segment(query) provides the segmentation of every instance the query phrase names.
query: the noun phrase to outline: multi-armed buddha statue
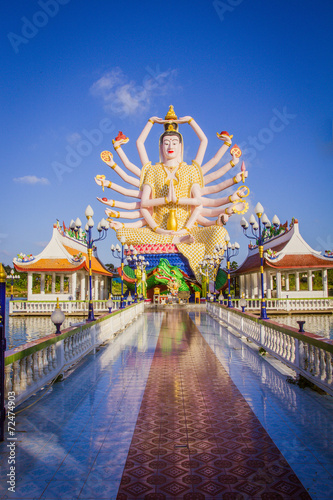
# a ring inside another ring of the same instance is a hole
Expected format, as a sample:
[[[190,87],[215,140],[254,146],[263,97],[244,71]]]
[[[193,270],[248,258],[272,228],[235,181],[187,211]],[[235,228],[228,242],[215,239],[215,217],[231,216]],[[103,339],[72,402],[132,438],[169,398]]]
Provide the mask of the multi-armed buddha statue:
[[[244,213],[249,205],[243,200],[249,191],[245,186],[239,188],[231,195],[218,198],[213,196],[245,180],[248,174],[243,163],[242,168],[235,176],[221,182],[212,184],[238,164],[241,152],[236,145],[230,150],[231,159],[221,167],[211,172],[231,146],[232,138],[226,131],[216,135],[224,142],[212,159],[202,165],[208,141],[203,131],[192,117],[186,116],[178,119],[171,105],[165,119],[151,117],[143,129],[136,143],[142,165],[140,169],[128,159],[122,148],[129,140],[121,131],[112,144],[125,168],[134,175],[129,174],[114,162],[112,153],[105,151],[100,155],[103,161],[128,184],[134,188],[126,188],[106,179],[104,175],[95,176],[96,183],[103,187],[107,187],[128,198],[134,198],[136,201],[118,201],[105,198],[97,199],[109,207],[106,211],[110,225],[116,231],[119,241],[123,236],[128,244],[138,248],[148,244],[153,245],[172,247],[186,257],[197,280],[201,283],[201,276],[199,264],[207,254],[212,254],[216,245],[224,241],[227,234],[225,227],[229,217],[235,213]],[[184,141],[179,129],[179,124],[189,124],[198,137],[200,142],[195,158],[190,165],[183,161]],[[145,142],[154,124],[164,125],[164,130],[159,140],[159,163],[153,164],[149,159],[145,146]],[[130,222],[122,222],[113,219],[126,219]]]

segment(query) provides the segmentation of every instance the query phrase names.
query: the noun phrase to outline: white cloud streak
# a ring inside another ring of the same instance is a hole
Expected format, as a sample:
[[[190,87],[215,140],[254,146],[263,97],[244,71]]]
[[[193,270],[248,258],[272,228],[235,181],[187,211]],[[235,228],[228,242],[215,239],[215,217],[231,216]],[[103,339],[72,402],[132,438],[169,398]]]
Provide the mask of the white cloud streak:
[[[21,177],[17,178],[14,178],[13,181],[17,183],[32,185],[39,184],[44,185],[48,185],[51,183],[50,182],[47,178],[34,176],[35,175],[28,175],[26,176]]]
[[[107,112],[111,112],[126,117],[126,116],[140,114],[147,111],[150,107],[154,97],[167,94],[173,86],[173,82],[177,73],[175,69],[161,72],[158,65],[155,70],[147,67],[147,73],[140,86],[134,81],[129,79],[123,72],[121,68],[117,67],[106,73],[91,86],[90,91],[93,96],[101,98],[104,104],[104,108]]]

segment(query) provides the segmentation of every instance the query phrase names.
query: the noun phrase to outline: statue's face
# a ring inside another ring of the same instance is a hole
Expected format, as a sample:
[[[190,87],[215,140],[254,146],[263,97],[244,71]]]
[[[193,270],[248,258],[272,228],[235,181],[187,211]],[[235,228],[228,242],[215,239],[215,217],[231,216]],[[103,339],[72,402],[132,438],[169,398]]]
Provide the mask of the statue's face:
[[[162,152],[164,161],[172,159],[179,159],[179,158],[181,154],[181,144],[178,136],[174,135],[168,135],[170,136],[166,136],[163,138],[162,147]]]

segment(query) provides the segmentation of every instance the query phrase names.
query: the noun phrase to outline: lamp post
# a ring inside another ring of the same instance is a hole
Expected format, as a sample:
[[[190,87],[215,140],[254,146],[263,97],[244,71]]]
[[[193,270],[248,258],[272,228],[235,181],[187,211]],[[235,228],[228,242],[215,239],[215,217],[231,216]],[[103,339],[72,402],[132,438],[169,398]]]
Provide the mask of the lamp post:
[[[125,262],[124,254],[124,250],[128,250],[128,245],[124,242],[126,241],[124,236],[122,236],[120,241],[121,243],[121,249],[118,244],[115,247],[112,243],[111,247],[111,251],[114,257],[120,259],[121,261],[121,294],[120,309],[124,309],[124,303],[123,282],[123,278],[124,260]]]
[[[57,335],[61,333],[61,332],[60,328],[65,319],[65,315],[61,309],[59,303],[59,298],[57,298],[57,303],[56,307],[51,316],[51,320],[54,324],[56,326],[56,330],[55,334]]]
[[[223,247],[224,252],[225,252],[227,263],[227,268],[228,290],[228,299],[227,306],[228,308],[232,308],[231,298],[230,267],[230,259],[238,255],[240,247],[240,246],[236,241],[233,245],[226,237],[225,241],[225,245]]]
[[[110,292],[108,300],[106,303],[107,308],[108,306],[109,314],[113,313],[112,312],[113,303],[112,299],[112,295]]]
[[[5,318],[6,296],[6,274],[1,262],[0,264],[0,441],[4,441],[4,425],[6,412],[5,407],[4,393],[5,377],[5,354],[6,348],[5,325]]]
[[[259,252],[260,260],[261,288],[261,308],[260,319],[269,319],[267,316],[264,283],[263,255],[264,251],[264,242],[272,237],[268,233],[271,223],[264,212],[263,206],[259,203],[256,204],[255,211],[258,220],[258,222],[253,214],[250,216],[249,221],[251,228],[252,236],[246,233],[249,225],[245,218],[242,218],[240,223],[243,229],[245,236],[250,239],[254,239],[257,243]],[[272,220],[273,225],[276,230],[280,224],[279,218],[275,215]]]
[[[14,281],[15,279],[19,279],[20,277],[19,275],[15,275],[14,273],[14,269],[13,268],[10,272],[10,275],[7,275],[7,279],[11,279],[11,296],[10,300],[13,300],[13,291]]]
[[[85,211],[85,215],[87,219],[87,222],[85,226],[86,236],[86,243],[89,262],[89,306],[88,317],[87,321],[90,322],[95,320],[94,314],[92,296],[92,256],[94,245],[97,241],[101,241],[105,239],[107,235],[108,228],[108,224],[104,218],[99,222],[97,226],[97,230],[101,236],[95,239],[92,238],[92,229],[94,226],[94,222],[92,218],[94,214],[93,210],[89,204]],[[74,232],[77,237],[80,233],[81,225],[82,225],[81,221],[78,217],[75,222],[72,219],[70,227]]]

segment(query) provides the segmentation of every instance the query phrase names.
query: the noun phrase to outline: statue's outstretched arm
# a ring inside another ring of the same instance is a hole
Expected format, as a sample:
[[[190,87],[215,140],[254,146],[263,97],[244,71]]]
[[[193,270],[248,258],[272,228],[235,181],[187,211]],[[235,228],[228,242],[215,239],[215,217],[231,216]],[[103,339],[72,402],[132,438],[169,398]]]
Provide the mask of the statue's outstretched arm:
[[[121,145],[116,142],[114,144],[114,148],[116,151],[124,166],[131,172],[135,175],[140,178],[141,172],[141,170],[129,160],[127,156],[122,149]]]
[[[214,220],[210,220],[201,215],[199,215],[197,219],[197,222],[201,225],[205,227],[210,227],[208,226],[216,225],[216,221]]]
[[[135,211],[131,212],[123,212],[115,211],[107,209],[105,212],[108,216],[108,217],[115,218],[134,219],[141,217],[142,217],[140,210]]]
[[[219,207],[223,205],[225,205],[231,202],[241,201],[242,199],[243,198],[249,194],[249,190],[245,185],[244,187],[234,192],[232,195],[221,198],[214,199],[202,197],[201,199],[204,207]]]
[[[232,144],[231,137],[228,135],[218,134],[219,139],[224,141],[223,144],[212,159],[202,166],[202,172],[204,176],[209,170],[210,170],[215,167],[224,155],[225,153],[231,145]]]
[[[239,160],[239,158],[237,158],[233,153],[233,158],[226,164],[224,166],[208,175],[204,176],[203,180],[205,185],[210,183],[226,174],[231,168],[238,164]]]
[[[223,191],[224,190],[242,181],[243,181],[243,173],[244,175],[244,179],[248,177],[248,171],[244,171],[239,173],[238,173],[232,178],[226,180],[218,184],[211,186],[205,186],[202,190],[202,195],[212,194]]]
[[[122,201],[104,199],[97,197],[97,200],[104,204],[109,206],[113,208],[113,207],[125,209],[130,210],[140,209],[140,202],[134,202],[130,203],[126,202],[120,202]]]
[[[247,203],[241,202],[240,203],[234,204],[228,207],[223,210],[220,209],[222,208],[211,209],[207,208],[202,210],[201,214],[204,216],[213,217],[218,217],[224,214],[228,215],[229,216],[233,214],[234,213],[239,212],[245,209]]]
[[[175,122],[180,124],[184,123],[188,123],[194,131],[199,139],[200,140],[200,144],[195,158],[195,161],[201,166],[206,150],[208,144],[208,140],[206,136],[199,125],[197,123],[191,116],[187,116],[180,118],[177,120],[175,120]]]
[[[124,223],[116,221],[115,221],[112,219],[108,218],[107,220],[109,223],[110,228],[111,228],[117,231],[118,230],[124,228],[141,228],[145,226],[146,226],[146,222],[144,219],[140,219],[139,221],[128,223]]]
[[[105,187],[109,188],[126,196],[128,196],[136,198],[140,198],[141,196],[141,191],[137,190],[128,189],[118,185],[104,178],[105,176],[103,175],[99,175],[95,177],[95,181],[96,183],[104,188]]]
[[[108,157],[110,158],[102,160],[111,168],[124,180],[128,183],[137,187],[139,187],[139,179],[133,178],[135,177],[130,176],[120,167],[114,162],[113,157],[112,155]]]
[[[142,166],[146,165],[149,161],[149,159],[144,144],[152,127],[154,123],[165,123],[163,122],[165,121],[160,118],[156,117],[151,117],[148,121],[141,133],[136,142],[137,147]]]

